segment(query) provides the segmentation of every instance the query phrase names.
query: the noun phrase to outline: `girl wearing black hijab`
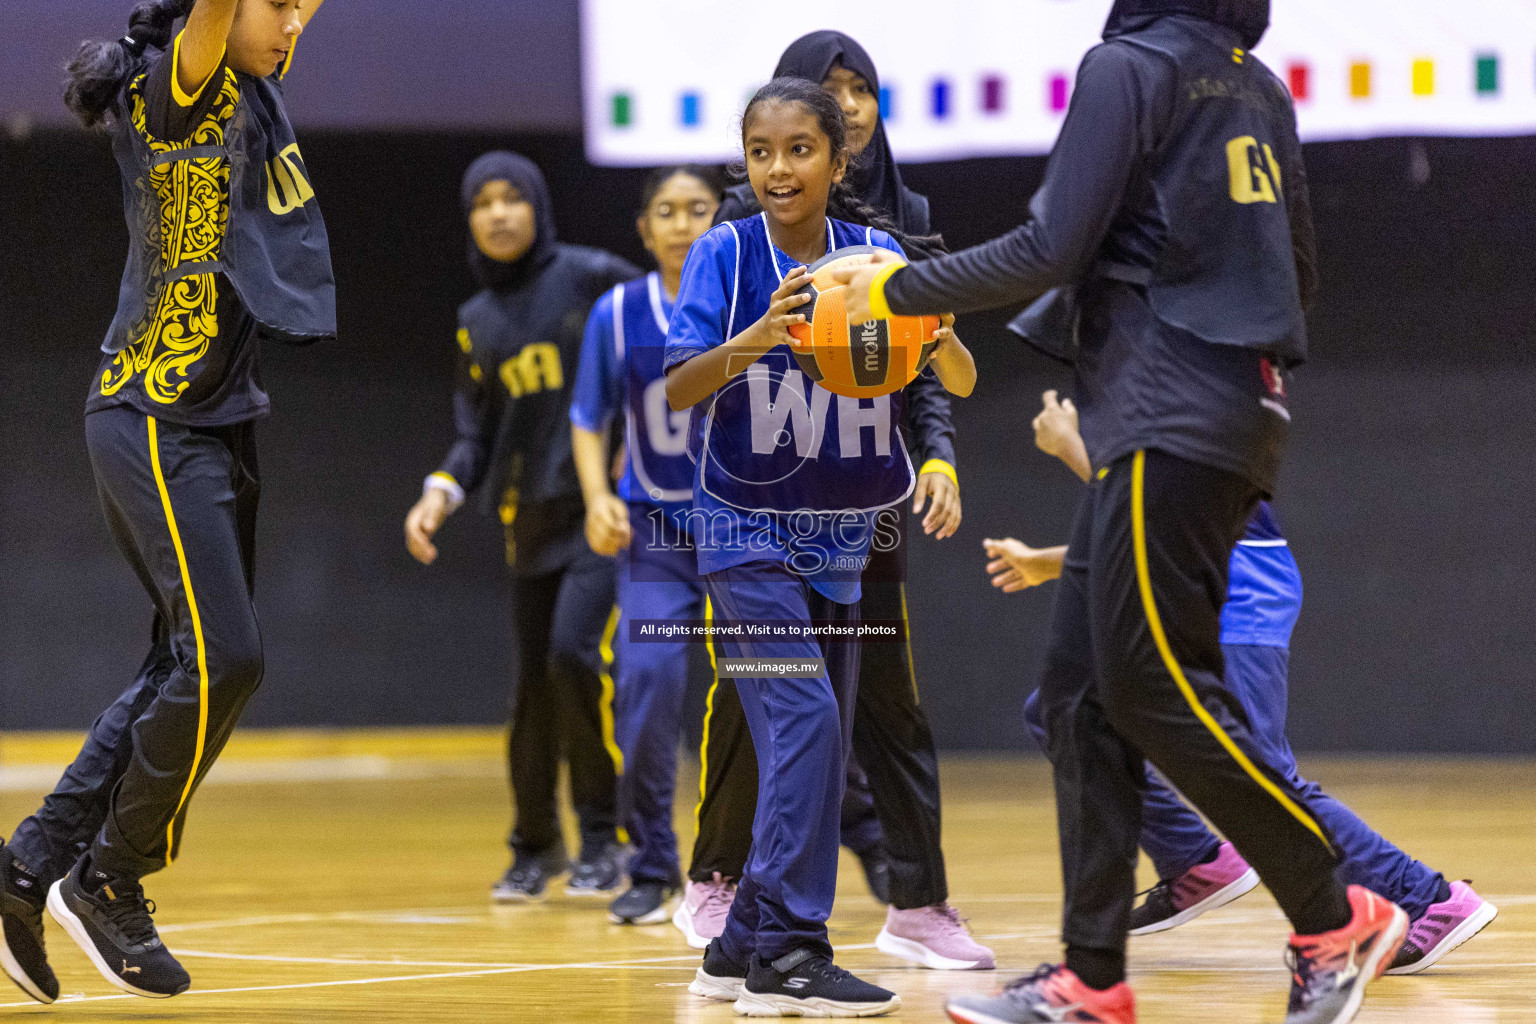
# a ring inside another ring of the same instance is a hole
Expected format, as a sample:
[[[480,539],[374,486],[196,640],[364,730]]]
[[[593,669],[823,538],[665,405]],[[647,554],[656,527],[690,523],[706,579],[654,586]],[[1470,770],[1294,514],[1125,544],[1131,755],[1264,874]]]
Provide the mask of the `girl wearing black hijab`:
[[[617,283],[640,276],[638,268],[604,251],[558,243],[545,178],[531,160],[499,150],[477,158],[465,174],[460,194],[470,230],[468,261],[482,290],[460,308],[457,338],[461,355],[453,402],[457,439],[405,521],[408,550],[425,565],[437,558],[432,537],[470,492],[478,491],[482,512],[500,511],[514,580],[514,625],[520,662],[507,757],[517,813],[510,839],[515,861],[491,892],[499,903],[543,898],[549,880],[570,869],[567,894],[608,896],[623,880],[616,833],[616,762],[611,713],[612,686],[604,656],[614,621],[614,562],[593,553],[584,541],[584,503],[572,456],[568,407],[586,319],[595,300]],[[557,815],[556,786],[563,738],[581,834],[581,857],[571,868]]]
[[[842,839],[860,858],[874,895],[889,905],[886,923],[875,942],[883,952],[935,969],[991,969],[993,952],[973,940],[950,905],[941,840],[941,810],[937,760],[931,730],[919,702],[909,642],[866,643],[862,650]],[[684,899],[673,919],[697,948],[719,934],[748,857],[758,769],[736,688],[716,685],[711,692],[703,755],[704,774],[696,840]],[[797,39],[784,52],[773,75],[818,82],[841,106],[854,159],[846,180],[859,200],[893,223],[902,234],[931,244],[928,199],[906,188],[892,157],[879,107],[879,78],[871,58],[856,41],[837,31],[817,31]],[[912,511],[930,502],[923,531],[947,539],[961,520],[949,396],[935,376],[923,375],[907,388],[907,429],[922,460]],[[875,551],[862,578],[861,615],[867,619],[908,622],[904,585],[904,559],[899,551]],[[749,182],[729,189],[715,222],[752,217],[760,208]]]

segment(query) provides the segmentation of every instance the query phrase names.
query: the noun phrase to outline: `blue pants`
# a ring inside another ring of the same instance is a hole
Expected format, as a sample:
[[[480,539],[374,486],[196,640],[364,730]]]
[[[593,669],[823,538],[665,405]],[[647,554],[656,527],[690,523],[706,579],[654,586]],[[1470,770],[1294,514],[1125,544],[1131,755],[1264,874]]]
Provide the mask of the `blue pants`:
[[[826,924],[834,902],[838,863],[841,807],[858,674],[859,644],[819,638],[768,642],[744,636],[721,638],[720,653],[729,657],[825,658],[825,673],[816,678],[737,678],[736,683],[758,762],[759,782],[751,852],[721,940],[727,955],[743,962],[753,951],[767,962],[804,947],[831,956]],[[722,626],[765,620],[830,620],[856,626],[859,606],[833,603],[780,562],[757,561],[707,575],[715,623]]]
[[[1269,766],[1285,776],[1302,792],[1309,810],[1332,832],[1344,858],[1338,873],[1343,882],[1364,886],[1404,908],[1412,920],[1422,916],[1433,902],[1443,877],[1412,858],[1377,833],[1344,804],[1325,793],[1318,784],[1301,778],[1286,732],[1289,650],[1279,647],[1222,644],[1226,685],[1239,699],[1250,720],[1252,739]],[[1220,842],[1203,820],[1149,764],[1139,844],[1153,862],[1160,879],[1171,880],[1211,858]],[[1043,750],[1046,746],[1046,734],[1037,691],[1025,703],[1025,722]]]
[[[704,619],[705,586],[697,571],[697,555],[685,538],[669,531],[664,543],[650,544],[653,525],[644,514],[652,509],[638,504],[631,505],[632,547],[618,556],[618,598],[620,607],[615,702],[616,739],[624,757],[619,800],[635,854],[628,867],[632,881],[681,884],[677,842],[672,825],[677,754],[687,682],[688,642],[684,639],[655,642],[631,642],[629,619]]]

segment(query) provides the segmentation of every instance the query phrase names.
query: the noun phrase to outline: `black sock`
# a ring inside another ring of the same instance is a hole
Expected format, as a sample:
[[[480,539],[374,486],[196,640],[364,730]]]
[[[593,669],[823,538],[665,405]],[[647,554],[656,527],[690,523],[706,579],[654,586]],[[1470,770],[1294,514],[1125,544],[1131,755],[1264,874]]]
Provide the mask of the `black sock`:
[[[1317,935],[1346,927],[1353,920],[1353,909],[1349,902],[1346,889],[1342,884],[1333,884],[1320,887],[1302,911],[1290,919],[1296,934],[1303,936]]]
[[[1218,841],[1209,854],[1197,863],[1201,865],[1213,863],[1221,854],[1222,844]]]
[[[1074,972],[1081,981],[1091,989],[1102,991],[1111,988],[1126,979],[1126,957],[1123,950],[1112,951],[1069,945],[1066,951],[1065,966]]]
[[[1448,901],[1452,896],[1450,885],[1442,876],[1439,880],[1435,896],[1433,898],[1432,903],[1442,903]]]

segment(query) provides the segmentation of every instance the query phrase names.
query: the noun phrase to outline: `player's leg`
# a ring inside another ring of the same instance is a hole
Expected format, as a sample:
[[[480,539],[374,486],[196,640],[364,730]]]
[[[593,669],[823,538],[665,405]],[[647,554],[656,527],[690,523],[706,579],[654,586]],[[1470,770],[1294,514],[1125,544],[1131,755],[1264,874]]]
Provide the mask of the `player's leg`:
[[[1038,701],[1047,753],[1052,763],[1063,874],[1066,963],[1016,980],[995,996],[960,996],[948,1002],[950,1017],[964,1024],[1046,1021],[1077,1013],[1107,1022],[1134,1021],[1134,1002],[1128,986],[1123,984],[1126,934],[1132,896],[1144,772],[1142,756],[1108,725],[1097,694],[1097,672],[1088,605],[1089,566],[1093,545],[1093,510],[1102,486],[1094,484],[1085,493],[1078,510],[1063,572],[1053,599]]]
[[[1410,918],[1409,936],[1388,971],[1402,975],[1425,969],[1475,935],[1496,917],[1498,908],[1480,897],[1466,882],[1448,883],[1444,876],[1402,851],[1359,817],[1352,809],[1324,791],[1317,783],[1301,778],[1286,732],[1288,700],[1288,651],[1281,647],[1253,645],[1224,645],[1227,683],[1243,702],[1253,726],[1255,740],[1269,761],[1299,788],[1309,809],[1333,832],[1343,859],[1338,874],[1343,881],[1375,891],[1402,908]]]
[[[700,757],[700,797],[695,811],[696,835],[683,899],[672,919],[694,948],[704,948],[722,933],[750,854],[755,811],[758,804],[758,764],[735,681],[716,676],[707,693]],[[717,644],[712,652],[715,657],[723,655],[723,649]]]
[[[176,857],[191,797],[222,748],[262,674],[261,641],[251,600],[250,561],[257,479],[248,426],[198,431],[169,424],[122,407],[87,416],[87,440],[99,484],[123,518],[126,557],[153,586],[151,594],[166,625],[176,663],[132,725],[132,753],[112,793],[103,825],[86,854],[50,892],[48,908],[103,975],[119,987],[140,995],[172,996],[190,984],[187,975],[157,940],[139,879],[167,865]]]
[[[720,942],[723,951],[739,963],[750,950],[750,967],[735,1009],[749,1015],[801,1015],[809,1005],[868,1015],[890,1011],[900,1004],[894,994],[865,983],[833,965],[826,925],[835,895],[839,841],[838,827],[860,646],[854,641],[729,641],[724,647],[731,656],[823,659],[824,673],[814,678],[754,678],[737,680],[759,763],[759,798],[749,865]],[[830,621],[856,626],[858,606],[836,604],[821,596],[780,563],[757,562],[711,574],[708,581],[716,616],[721,625],[759,621]]]
[[[620,621],[615,645],[618,652],[614,709],[616,737],[623,755],[622,793],[628,833],[635,851],[628,865],[630,888],[610,905],[610,917],[618,923],[652,924],[667,920],[669,902],[681,886],[677,841],[672,825],[677,752],[687,680],[688,644],[682,638],[653,643],[632,634],[631,619],[702,620],[703,601],[696,570],[696,555],[691,549],[634,547],[618,557]]]
[[[518,902],[545,898],[549,881],[568,870],[567,850],[558,816],[557,793],[560,746],[561,709],[549,675],[549,655],[554,611],[561,578],[559,573],[533,577],[515,576],[513,583],[513,620],[518,672],[512,697],[508,745],[508,769],[514,809],[509,844],[514,858],[510,868],[492,887],[492,898],[499,902]]]
[[[1108,720],[1220,829],[1258,872],[1294,926],[1297,988],[1293,993],[1293,1020],[1347,1020],[1357,1009],[1366,984],[1391,962],[1406,927],[1406,915],[1363,887],[1346,889],[1334,877],[1338,849],[1334,837],[1307,807],[1298,787],[1266,763],[1243,708],[1224,683],[1219,624],[1231,551],[1259,494],[1243,477],[1156,451],[1123,457],[1110,467],[1098,502],[1089,597],[1103,706]]]
[[[860,677],[854,721],[854,749],[866,772],[881,823],[887,823],[885,847],[890,876],[891,905],[875,944],[884,952],[939,970],[991,969],[996,964],[991,950],[974,942],[949,900],[948,885],[941,840],[941,801],[937,757],[931,729],[921,706],[911,652],[906,598],[893,551],[873,555],[862,586],[861,618],[901,622],[904,634],[894,642],[866,641],[861,648]]]
[[[840,814],[840,835],[842,844],[858,858],[871,894],[880,904],[889,905],[889,867],[884,846],[885,834],[876,811],[868,778],[854,755],[847,759],[844,794]]]
[[[612,662],[612,641],[617,625],[614,560],[585,549],[562,573],[554,609],[549,659],[550,679],[560,707],[571,793],[581,832],[581,850],[566,886],[567,894],[611,898],[623,884],[623,866],[617,836],[617,780],[623,761],[614,737]]]

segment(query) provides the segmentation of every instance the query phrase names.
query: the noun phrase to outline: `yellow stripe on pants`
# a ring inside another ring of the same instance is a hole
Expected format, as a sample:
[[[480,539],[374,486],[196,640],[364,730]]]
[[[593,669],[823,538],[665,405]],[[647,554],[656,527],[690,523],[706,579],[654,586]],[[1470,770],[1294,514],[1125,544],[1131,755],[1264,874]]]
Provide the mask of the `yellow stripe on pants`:
[[[172,864],[175,842],[174,823],[188,800],[200,767],[206,740],[208,712],[209,681],[206,658],[206,647],[201,627],[200,616],[184,550],[161,465],[158,449],[157,420],[153,417],[147,417],[148,440],[153,472],[161,499],[169,531],[177,557],[182,582],[189,608],[195,641],[199,681],[199,709],[196,745],[188,777],[175,811],[167,825],[166,866]]]
[[[1147,553],[1144,502],[1145,450],[1140,450],[1134,455],[1132,485],[1132,520],[1135,565],[1140,593],[1151,634],[1163,663],[1198,719],[1251,778],[1282,805],[1298,821],[1321,840],[1330,853],[1335,852],[1326,834],[1314,819],[1271,780],[1260,771],[1199,701],[1169,645],[1154,601]]]
[[[706,645],[714,678],[707,692],[705,713],[703,718],[700,761],[699,799],[695,809],[695,833],[699,831],[708,775],[708,759],[707,755],[710,725],[713,713],[715,693],[721,683],[716,662],[716,654],[711,629],[713,620],[711,600],[706,595],[705,606]]]
[[[602,741],[614,766],[616,775],[622,776],[624,769],[624,759],[622,751],[616,741],[614,711],[616,689],[612,674],[614,659],[613,642],[620,615],[620,608],[616,603],[611,610],[600,643],[600,652],[602,667],[599,672],[601,691],[599,710]],[[621,824],[615,831],[620,843],[629,843],[627,831]]]

